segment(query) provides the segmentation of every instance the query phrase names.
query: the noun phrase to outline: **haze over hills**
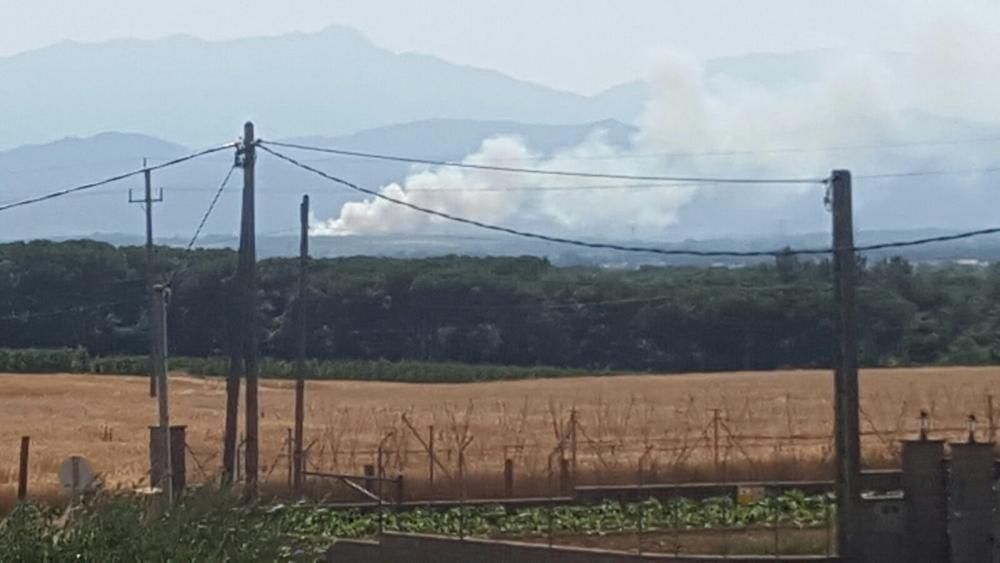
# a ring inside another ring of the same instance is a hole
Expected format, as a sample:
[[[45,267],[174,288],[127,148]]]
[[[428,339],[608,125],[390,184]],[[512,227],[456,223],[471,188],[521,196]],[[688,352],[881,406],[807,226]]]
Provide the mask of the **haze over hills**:
[[[22,145],[0,152],[3,203],[136,169],[144,156],[156,162],[190,152],[192,148],[235,138],[245,117],[253,117],[261,137],[350,150],[403,155],[434,160],[472,160],[550,169],[635,174],[820,178],[834,168],[849,167],[857,176],[855,202],[858,226],[863,230],[956,229],[993,225],[1000,194],[993,187],[1000,126],[972,118],[943,117],[847,76],[846,85],[829,68],[842,66],[845,54],[835,51],[752,54],[709,60],[699,67],[677,63],[649,79],[625,83],[594,96],[583,96],[418,54],[398,54],[382,49],[349,28],[333,27],[320,32],[213,42],[182,36],[147,41],[121,40],[98,44],[65,43],[0,59],[0,103],[19,109],[0,122],[0,145]],[[588,239],[660,241],[753,239],[768,240],[827,229],[821,187],[657,186],[594,191],[502,194],[503,188],[592,188],[595,182],[571,178],[555,180],[511,174],[468,175],[407,164],[292,151],[297,157],[371,190],[395,183],[409,201],[494,223]],[[265,236],[297,232],[298,198],[308,191],[318,223],[327,232],[356,235],[353,247],[393,248],[392,237],[453,253],[481,247],[446,242],[479,239],[483,233],[442,223],[412,220],[414,215],[358,202],[364,198],[262,154],[258,166],[259,230]],[[140,207],[127,203],[127,189],[141,189],[141,177],[131,181],[5,213],[3,239],[142,233]],[[155,187],[165,187],[165,201],[156,205],[156,231],[165,240],[189,237],[234,158],[228,151],[155,173]],[[222,241],[236,232],[238,173],[204,231]],[[879,62],[894,88],[906,86],[920,71],[920,60],[910,55],[889,53]],[[532,245],[488,243],[493,252],[532,250]],[[409,192],[413,188],[451,187],[438,193]],[[478,186],[490,188],[479,193],[454,191]],[[879,177],[885,172],[903,172],[899,177]]]
[[[569,126],[523,124],[510,121],[486,121],[433,119],[363,131],[342,137],[314,136],[289,140],[360,151],[386,151],[432,159],[459,160],[479,146],[483,139],[497,134],[518,136],[543,155],[582,142],[591,135],[603,131],[610,142],[627,147],[634,128],[612,120]],[[72,138],[0,152],[0,182],[4,183],[3,203],[102,178],[139,168],[145,156],[153,164],[189,153],[192,149],[153,137],[138,134],[106,133],[86,138]],[[130,187],[139,198],[143,179],[139,176],[123,182],[39,204],[5,212],[2,239],[78,236],[99,233],[141,232],[142,220],[140,208],[127,202]],[[322,216],[335,213],[344,202],[358,199],[357,195],[291,167],[267,155],[261,155],[258,174],[259,226],[262,232],[284,231],[296,232],[299,199],[303,193],[310,193],[315,211]],[[165,201],[155,205],[156,231],[162,237],[190,236],[233,160],[234,152],[226,151],[154,173],[154,187],[164,187]],[[304,159],[371,188],[406,177],[410,164],[329,157],[325,155],[299,155]],[[240,177],[235,174],[206,228],[206,233],[229,234],[237,231]]]
[[[437,58],[416,53],[397,54],[374,45],[354,29],[336,26],[317,32],[214,42],[181,35],[155,40],[125,39],[95,44],[66,42],[0,59],[0,106],[19,108],[0,123],[0,148],[47,141],[69,135],[85,136],[112,130],[138,131],[195,146],[211,144],[230,138],[244,120],[252,117],[269,136],[338,135],[369,128],[430,118],[500,119],[539,123],[577,123],[610,119],[632,120],[642,107],[632,90],[588,97],[522,81],[488,70],[452,64]]]

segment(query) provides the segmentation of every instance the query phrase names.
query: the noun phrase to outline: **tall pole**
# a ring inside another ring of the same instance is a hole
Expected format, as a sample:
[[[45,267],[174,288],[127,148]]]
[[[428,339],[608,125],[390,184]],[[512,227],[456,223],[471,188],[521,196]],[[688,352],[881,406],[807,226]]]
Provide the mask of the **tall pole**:
[[[238,458],[240,446],[237,442],[241,379],[244,372],[244,281],[244,271],[246,203],[242,212],[238,264],[230,294],[228,331],[229,347],[229,358],[226,382],[226,409],[224,425],[223,464],[222,482],[228,486],[240,477]],[[245,160],[245,149],[242,145],[238,147],[237,158]]]
[[[256,317],[256,264],[255,241],[255,163],[256,149],[253,122],[248,122],[244,125],[243,146],[243,171],[244,181],[239,264],[243,291],[243,363],[246,387],[245,434],[246,444],[245,448],[246,492],[249,497],[256,496],[258,473],[258,440],[259,418],[258,393]]]
[[[173,481],[172,446],[170,433],[167,368],[167,323],[166,302],[170,291],[164,285],[156,285],[153,289],[154,298],[153,321],[156,327],[158,341],[155,350],[154,369],[156,377],[160,436],[163,441],[161,481],[160,486],[166,499],[167,505],[171,506],[174,500]]]
[[[302,456],[304,435],[304,408],[306,343],[307,337],[307,310],[305,301],[307,284],[309,248],[309,196],[304,194],[300,208],[300,249],[297,298],[295,302],[296,324],[296,374],[295,403],[293,487],[295,491],[300,491],[302,484],[302,475],[304,470]]]
[[[230,305],[229,348],[229,362],[226,383],[226,405],[223,458],[223,483],[228,485],[233,483],[234,479],[238,479],[237,462],[237,431],[239,407],[240,383],[243,371],[242,354],[243,349],[242,340],[242,301],[239,297],[240,281],[238,277],[235,281],[237,298]]]
[[[153,204],[163,201],[161,188],[158,198],[153,198],[152,191],[151,172],[147,166],[147,159],[143,158],[144,184],[144,197],[140,199],[133,199],[131,189],[129,193],[129,203],[143,203],[145,218],[145,255],[146,261],[144,274],[145,278],[147,297],[149,301],[149,314],[151,320],[153,308],[155,307],[153,291],[154,278],[154,267],[153,262],[154,254],[153,231]],[[156,344],[157,335],[155,331],[150,329],[150,359],[147,364],[147,369],[149,376],[149,397],[156,397],[156,380],[154,374],[154,367],[152,363],[152,350]]]
[[[860,468],[858,360],[857,325],[855,300],[856,260],[854,244],[851,173],[846,170],[836,170],[832,172],[831,197],[833,220],[833,265],[836,318],[835,326],[837,342],[834,355],[835,377],[835,406],[836,484],[838,551],[843,561],[851,563],[859,561],[859,529]]]

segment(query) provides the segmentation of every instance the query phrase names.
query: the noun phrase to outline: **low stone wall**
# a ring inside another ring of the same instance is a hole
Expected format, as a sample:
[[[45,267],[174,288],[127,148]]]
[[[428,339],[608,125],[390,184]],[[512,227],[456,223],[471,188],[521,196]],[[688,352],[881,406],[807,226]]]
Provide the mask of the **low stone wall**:
[[[327,558],[328,563],[573,563],[633,563],[647,561],[667,561],[677,563],[707,563],[722,562],[761,563],[779,561],[790,563],[810,563],[837,562],[837,558],[803,556],[799,557],[749,556],[707,556],[646,554],[642,555],[592,549],[537,545],[517,542],[476,539],[465,539],[413,534],[386,533],[380,542],[348,540],[340,541],[329,550]]]

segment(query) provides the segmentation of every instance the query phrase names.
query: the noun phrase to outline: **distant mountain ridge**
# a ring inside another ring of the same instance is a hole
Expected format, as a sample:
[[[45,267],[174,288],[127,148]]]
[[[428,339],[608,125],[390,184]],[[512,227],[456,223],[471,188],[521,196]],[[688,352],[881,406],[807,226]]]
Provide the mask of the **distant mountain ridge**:
[[[528,124],[506,121],[431,119],[363,131],[341,137],[313,136],[296,139],[311,144],[360,151],[383,152],[457,161],[478,148],[483,139],[502,133],[522,138],[531,149],[543,155],[581,143],[591,135],[603,131],[608,142],[626,147],[636,129],[614,120],[563,126]],[[13,201],[109,177],[139,168],[144,157],[155,163],[191,152],[191,148],[150,136],[130,133],[103,133],[92,137],[67,139],[0,152],[0,202]],[[4,213],[3,239],[76,236],[87,233],[143,231],[140,207],[127,203],[128,188],[140,193],[142,182],[141,176],[123,182]],[[335,214],[344,202],[358,199],[356,195],[263,154],[258,169],[258,196],[262,210],[257,222],[262,232],[296,230],[298,197],[309,192],[317,215],[323,217]],[[165,237],[191,233],[233,160],[233,152],[224,151],[154,173],[154,188],[164,187],[165,201],[154,206],[156,232]],[[321,167],[332,167],[339,175],[373,189],[389,182],[402,180],[410,169],[409,164],[358,159],[325,159]],[[206,233],[224,234],[237,232],[238,198],[225,193],[206,228]],[[238,173],[231,178],[230,192],[237,190],[240,181]],[[323,155],[305,155],[304,159],[315,159]]]
[[[66,42],[0,59],[0,107],[18,108],[0,123],[0,147],[40,142],[69,135],[90,135],[109,130],[140,131],[192,145],[211,144],[236,135],[239,124],[252,117],[271,138],[316,134],[339,135],[374,127],[431,118],[494,119],[551,124],[578,123],[612,118],[629,121],[641,110],[641,101],[615,91],[588,97],[516,79],[491,70],[453,64],[435,57],[416,53],[397,54],[374,45],[354,29],[336,26],[317,32],[212,42],[188,36],[172,36],[156,40],[123,39],[93,44]]]

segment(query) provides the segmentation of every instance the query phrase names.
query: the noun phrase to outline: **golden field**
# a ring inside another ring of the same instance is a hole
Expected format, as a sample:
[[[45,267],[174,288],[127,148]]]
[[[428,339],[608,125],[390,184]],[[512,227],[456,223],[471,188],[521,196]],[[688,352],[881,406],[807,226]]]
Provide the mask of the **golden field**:
[[[560,457],[571,467],[575,450],[577,484],[693,479],[812,478],[826,475],[832,446],[832,377],[829,371],[780,371],[760,373],[613,376],[466,384],[418,384],[330,381],[307,383],[306,440],[310,470],[359,473],[363,465],[374,463],[381,442],[386,474],[404,474],[408,496],[458,496],[460,474],[464,474],[466,495],[502,495],[504,459],[513,460],[516,495],[556,493]],[[57,493],[56,467],[71,454],[85,456],[111,487],[144,485],[148,469],[148,425],[156,423],[156,401],[148,397],[145,377],[75,375],[0,375],[0,506],[9,503],[15,492],[20,436],[31,436],[29,496],[50,499]],[[967,415],[978,416],[980,439],[987,439],[991,427],[990,396],[1000,393],[1000,368],[866,369],[861,375],[863,445],[868,466],[894,464],[898,439],[914,436],[919,410],[928,409],[937,436],[962,440]],[[189,482],[211,478],[220,470],[225,381],[173,374],[170,392],[172,422],[187,425],[190,450],[187,465]],[[293,391],[290,381],[261,380],[261,480],[269,490],[281,490],[287,479],[287,437],[292,424]],[[433,424],[437,460],[435,490],[428,485],[429,455],[403,420],[403,414],[426,443]],[[315,486],[316,494],[335,494],[337,489]]]

